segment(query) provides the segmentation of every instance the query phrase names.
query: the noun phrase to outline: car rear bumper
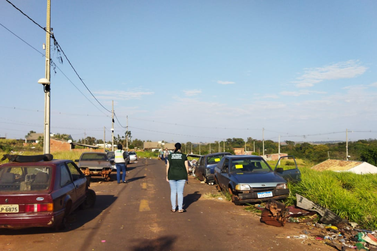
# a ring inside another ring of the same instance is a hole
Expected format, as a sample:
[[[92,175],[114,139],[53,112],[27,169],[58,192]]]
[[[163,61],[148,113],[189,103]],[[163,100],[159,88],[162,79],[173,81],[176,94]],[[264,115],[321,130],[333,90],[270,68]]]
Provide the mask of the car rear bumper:
[[[86,168],[81,168],[81,171],[87,176],[101,176],[105,177],[109,176],[113,169],[111,168],[96,169]]]
[[[234,197],[235,202],[242,203],[254,203],[262,201],[267,201],[271,199],[278,200],[286,199],[289,195],[289,189],[280,189],[276,190],[273,190],[272,192],[273,196],[271,197],[258,198],[258,192],[240,193],[239,192],[236,196],[235,194]]]
[[[59,213],[56,212],[52,213],[38,213],[28,214],[24,213],[18,214],[0,214],[0,228],[17,229],[37,227],[54,227],[57,223],[61,221],[63,216],[64,216],[64,212]]]

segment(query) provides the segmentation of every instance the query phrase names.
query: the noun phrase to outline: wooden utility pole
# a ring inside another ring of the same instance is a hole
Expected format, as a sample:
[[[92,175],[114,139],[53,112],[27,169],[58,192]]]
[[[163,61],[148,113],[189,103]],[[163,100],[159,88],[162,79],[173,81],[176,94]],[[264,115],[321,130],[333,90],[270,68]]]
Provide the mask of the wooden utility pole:
[[[104,145],[104,152],[106,152],[106,143],[105,139],[106,131],[106,127],[104,127],[104,135],[103,139]]]
[[[112,130],[111,128],[112,136],[112,146],[111,148],[113,152],[114,150],[114,101],[112,101]]]
[[[128,137],[129,133],[128,128],[128,114],[126,117],[127,121],[126,128],[126,149],[128,152]]]
[[[264,140],[264,129],[263,127],[262,136],[262,148],[263,146],[262,152],[263,157],[265,154]]]
[[[47,4],[46,27],[46,43],[45,66],[45,80],[41,82],[39,80],[38,82],[44,85],[45,100],[45,104],[44,125],[44,142],[43,146],[45,155],[50,153],[50,113],[51,115],[50,108],[51,104],[50,97],[50,49],[51,27],[51,0],[47,0]]]
[[[346,129],[346,159],[348,162],[348,129]]]

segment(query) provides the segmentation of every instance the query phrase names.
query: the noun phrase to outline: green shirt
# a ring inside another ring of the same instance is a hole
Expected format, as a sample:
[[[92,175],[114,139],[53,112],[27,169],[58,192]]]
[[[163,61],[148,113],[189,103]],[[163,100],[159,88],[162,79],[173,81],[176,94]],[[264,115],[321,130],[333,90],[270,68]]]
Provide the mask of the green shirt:
[[[176,153],[171,153],[168,157],[169,165],[168,176],[168,180],[188,180],[187,171],[185,166],[185,162],[187,159],[186,155],[180,152],[174,152]]]

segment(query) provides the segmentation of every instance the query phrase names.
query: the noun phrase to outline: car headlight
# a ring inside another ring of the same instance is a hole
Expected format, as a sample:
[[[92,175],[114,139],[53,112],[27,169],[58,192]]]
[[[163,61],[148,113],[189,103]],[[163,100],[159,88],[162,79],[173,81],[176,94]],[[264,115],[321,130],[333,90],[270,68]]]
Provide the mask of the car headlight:
[[[250,186],[246,184],[238,184],[235,186],[235,190],[242,191],[246,191],[250,190]]]
[[[276,187],[276,189],[287,189],[287,184],[285,183],[281,183],[283,184],[278,184]]]

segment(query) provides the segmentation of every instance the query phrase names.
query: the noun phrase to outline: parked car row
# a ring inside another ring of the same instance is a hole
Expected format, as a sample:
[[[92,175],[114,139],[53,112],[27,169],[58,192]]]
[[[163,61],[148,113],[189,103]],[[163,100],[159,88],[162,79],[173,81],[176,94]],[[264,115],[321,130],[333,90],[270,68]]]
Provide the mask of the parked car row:
[[[77,208],[88,208],[94,206],[96,198],[95,192],[89,188],[90,182],[89,177],[85,176],[74,162],[70,160],[54,160],[52,155],[47,154],[45,155],[26,156],[10,155],[4,155],[3,159],[8,158],[10,162],[0,166],[0,228],[50,227],[59,230],[64,228],[66,224],[67,216]]]
[[[196,177],[200,180],[212,185],[216,184],[219,191],[228,192],[231,196],[233,203],[237,204],[252,203],[274,199],[278,200],[285,199],[289,196],[288,182],[297,182],[301,181],[301,173],[297,166],[296,159],[292,156],[286,156],[280,157],[274,169],[260,156],[250,155],[232,155],[229,153],[214,153],[206,155],[199,156],[199,160],[192,164],[192,175]],[[188,155],[188,157],[198,157],[193,155]]]

